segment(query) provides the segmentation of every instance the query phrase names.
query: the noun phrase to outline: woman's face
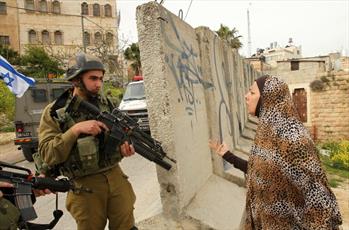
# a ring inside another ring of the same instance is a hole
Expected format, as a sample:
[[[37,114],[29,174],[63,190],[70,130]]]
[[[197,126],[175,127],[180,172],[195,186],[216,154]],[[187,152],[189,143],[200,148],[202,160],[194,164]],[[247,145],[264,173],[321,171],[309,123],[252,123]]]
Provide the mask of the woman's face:
[[[260,96],[260,93],[256,82],[254,82],[245,96],[245,98],[247,106],[248,112],[250,115],[254,115],[256,114],[256,110],[257,104],[259,100]]]

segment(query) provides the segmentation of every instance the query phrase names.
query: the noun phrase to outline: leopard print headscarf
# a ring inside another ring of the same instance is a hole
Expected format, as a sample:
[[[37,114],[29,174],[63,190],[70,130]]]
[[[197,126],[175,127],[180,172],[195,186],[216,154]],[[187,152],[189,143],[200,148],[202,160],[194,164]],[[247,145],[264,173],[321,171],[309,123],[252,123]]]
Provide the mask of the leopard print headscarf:
[[[269,229],[273,230],[290,229],[337,229],[342,222],[336,198],[330,189],[313,141],[300,120],[291,98],[287,84],[275,77],[268,76],[262,92],[263,100],[258,126],[248,165],[247,182],[247,195],[245,229]]]

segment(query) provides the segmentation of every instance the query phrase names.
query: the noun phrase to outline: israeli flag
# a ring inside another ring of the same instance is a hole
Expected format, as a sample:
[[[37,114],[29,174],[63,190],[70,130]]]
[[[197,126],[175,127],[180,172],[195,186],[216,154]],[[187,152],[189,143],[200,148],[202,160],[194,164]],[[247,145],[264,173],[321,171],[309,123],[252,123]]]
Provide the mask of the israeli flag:
[[[4,81],[7,86],[10,90],[12,92],[17,96],[15,97],[22,97],[26,90],[31,86],[35,84],[35,80],[33,78],[27,77],[24,75],[16,71],[7,60],[0,55],[0,79]]]

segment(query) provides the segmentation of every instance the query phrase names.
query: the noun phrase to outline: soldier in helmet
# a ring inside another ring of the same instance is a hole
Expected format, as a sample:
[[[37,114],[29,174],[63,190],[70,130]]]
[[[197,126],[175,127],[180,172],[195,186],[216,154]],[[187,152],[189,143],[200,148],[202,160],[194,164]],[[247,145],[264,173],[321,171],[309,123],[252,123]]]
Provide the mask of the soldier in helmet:
[[[98,58],[84,53],[80,53],[69,61],[65,78],[72,82],[73,88],[65,92],[55,101],[47,106],[42,115],[39,128],[39,154],[42,161],[51,168],[57,168],[61,174],[73,180],[75,185],[91,189],[92,193],[84,192],[69,192],[67,196],[66,207],[76,221],[78,229],[84,230],[89,229],[103,230],[109,220],[109,229],[122,230],[137,229],[134,225],[134,217],[133,213],[135,200],[135,195],[131,185],[122,171],[118,163],[122,157],[127,157],[133,155],[135,151],[132,145],[126,142],[119,147],[108,161],[103,159],[104,143],[108,135],[108,129],[102,122],[92,119],[86,114],[76,111],[66,110],[74,95],[95,105],[102,111],[111,111],[113,107],[112,103],[99,94],[103,84],[104,66]]]

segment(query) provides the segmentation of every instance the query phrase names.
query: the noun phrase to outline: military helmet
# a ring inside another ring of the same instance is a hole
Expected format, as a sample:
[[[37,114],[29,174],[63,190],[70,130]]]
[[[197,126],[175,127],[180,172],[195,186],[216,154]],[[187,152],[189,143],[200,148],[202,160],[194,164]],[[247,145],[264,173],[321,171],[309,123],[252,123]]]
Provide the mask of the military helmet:
[[[100,59],[94,56],[87,54],[83,53],[79,53],[68,61],[68,67],[67,71],[65,75],[65,79],[70,81],[81,73],[90,70],[102,70],[104,74],[105,70],[105,69],[103,64]]]

